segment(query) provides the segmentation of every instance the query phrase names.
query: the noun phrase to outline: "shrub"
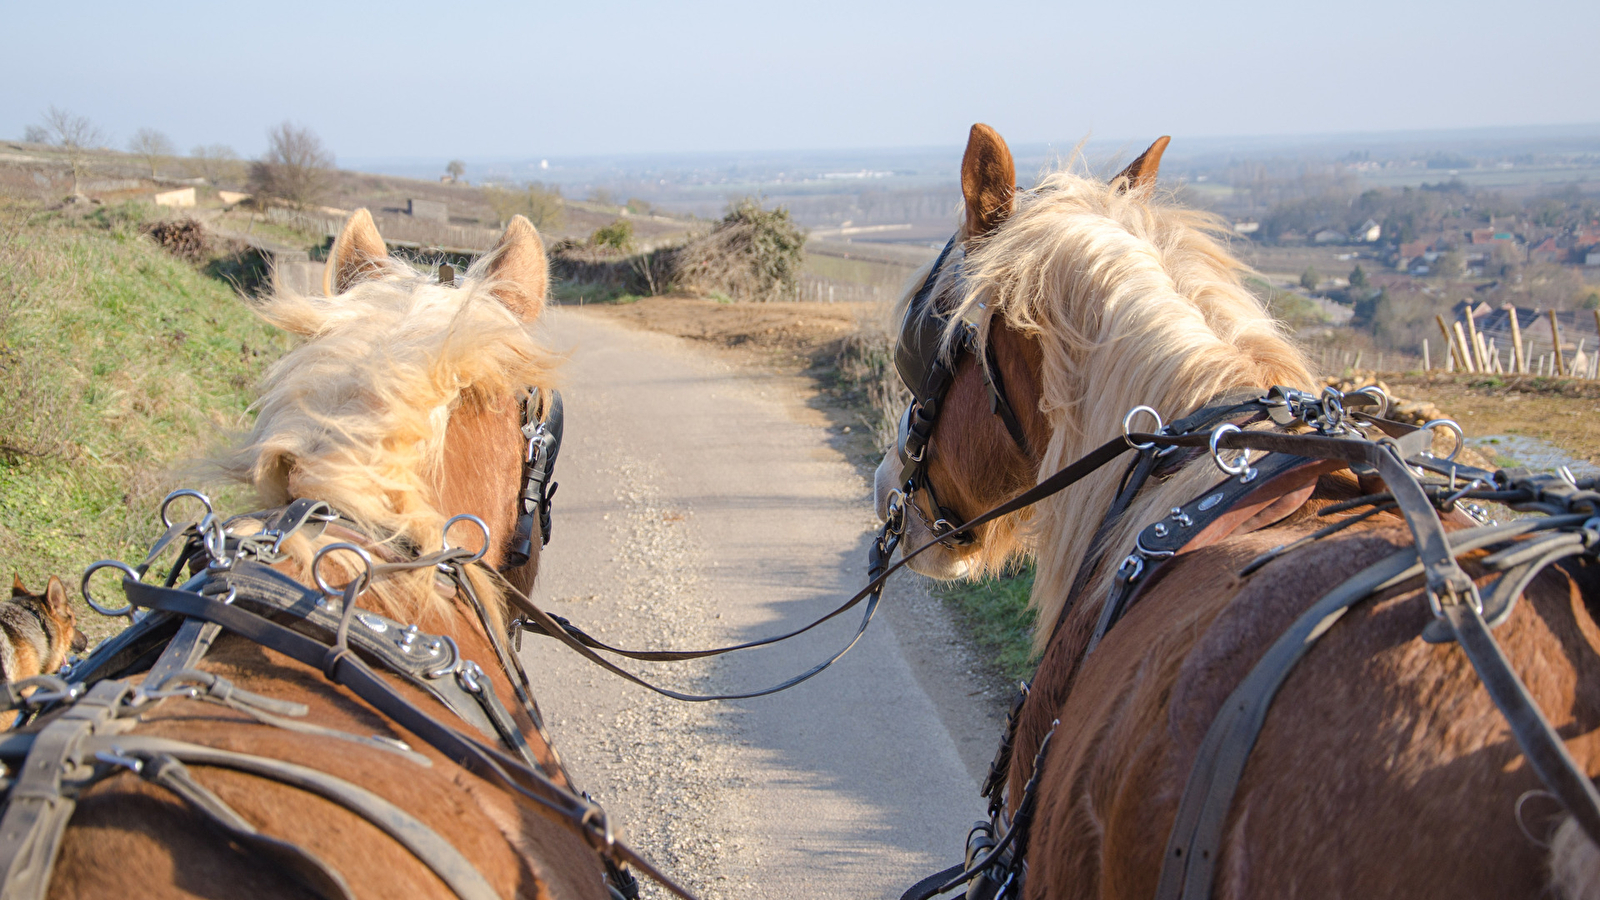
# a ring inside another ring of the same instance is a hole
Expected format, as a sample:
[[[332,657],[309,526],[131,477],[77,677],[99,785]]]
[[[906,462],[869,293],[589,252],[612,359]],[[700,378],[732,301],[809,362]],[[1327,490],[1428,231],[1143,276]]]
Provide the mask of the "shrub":
[[[764,209],[756,198],[746,198],[733,204],[711,231],[692,240],[686,245],[678,261],[677,282],[687,289],[705,292],[720,290],[735,300],[770,301],[792,297],[804,257],[805,234],[793,222],[786,208]]]
[[[589,241],[592,246],[604,248],[609,248],[622,252],[626,252],[632,248],[634,243],[633,227],[630,221],[619,219],[598,229],[591,235]]]

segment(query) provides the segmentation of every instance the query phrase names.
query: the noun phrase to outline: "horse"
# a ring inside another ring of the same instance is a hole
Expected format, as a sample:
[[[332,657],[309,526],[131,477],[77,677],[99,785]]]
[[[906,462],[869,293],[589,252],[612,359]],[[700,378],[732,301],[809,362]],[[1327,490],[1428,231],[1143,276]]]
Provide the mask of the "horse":
[[[390,256],[367,210],[351,215],[331,248],[322,297],[280,285],[255,310],[265,320],[302,338],[266,375],[252,430],[212,462],[216,471],[253,489],[265,506],[289,511],[246,515],[225,522],[210,514],[188,530],[190,571],[275,587],[302,615],[341,606],[337,642],[323,665],[305,663],[286,649],[312,627],[273,610],[253,627],[281,635],[272,647],[206,624],[238,614],[247,592],[205,595],[125,579],[130,596],[194,601],[201,609],[172,637],[176,619],[152,610],[143,621],[172,620],[162,644],[122,651],[101,674],[124,672],[98,708],[92,702],[110,679],[59,691],[56,700],[89,694],[61,714],[49,710],[6,742],[31,740],[34,754],[52,728],[90,710],[112,710],[89,738],[109,749],[68,754],[61,779],[94,772],[68,799],[76,801],[56,847],[41,840],[32,863],[0,849],[10,890],[50,897],[453,897],[604,898],[609,825],[601,836],[570,827],[512,790],[512,778],[489,775],[514,765],[462,739],[443,753],[456,729],[471,731],[439,697],[457,681],[488,709],[485,686],[497,697],[521,696],[502,652],[510,596],[532,584],[538,569],[538,530],[527,553],[513,546],[524,504],[525,458],[532,455],[527,406],[536,391],[548,398],[559,366],[533,332],[545,305],[549,272],[538,231],[519,215],[507,227],[494,250],[446,281]],[[538,720],[537,706],[507,702],[530,771],[542,771],[553,796],[598,811],[578,796]],[[436,693],[384,671],[362,690],[357,649],[457,659]],[[5,820],[24,817],[26,796],[13,785]],[[253,546],[265,562],[243,560],[231,548]],[[402,724],[389,711],[408,706],[420,711]],[[194,649],[175,663],[166,662],[180,641]]]
[[[1152,412],[1172,418],[1196,415],[1224,396],[1319,390],[1309,363],[1244,280],[1250,273],[1228,247],[1225,222],[1180,206],[1155,188],[1165,137],[1108,182],[1064,169],[1019,192],[1010,151],[996,131],[978,124],[971,132],[960,173],[966,212],[946,255],[917,281],[901,308],[927,303],[935,343],[922,350],[938,397],[936,417],[915,403],[875,477],[879,516],[903,522],[906,547],[940,540],[910,565],[935,579],[974,578],[1031,556],[1038,669],[1020,697],[991,782],[999,816],[1015,822],[1021,802],[1033,803],[1021,895],[1031,899],[1159,897],[1175,822],[1203,743],[1221,708],[1291,621],[1368,562],[1413,544],[1393,507],[1353,514],[1357,499],[1383,487],[1345,468],[1316,470],[1314,480],[1246,510],[1206,541],[1170,557],[1117,619],[1107,613],[1120,580],[1147,561],[1139,541],[1187,523],[1193,500],[1254,475],[1224,476],[1201,449],[1162,460],[1129,501],[1125,493],[1135,470],[1108,464],[1053,496],[967,531],[955,528],[1121,435]],[[1595,896],[1600,883],[1595,843],[1550,799],[1461,647],[1418,638],[1435,615],[1415,578],[1368,598],[1330,626],[1283,682],[1264,720],[1220,828],[1209,890],[1217,896],[1535,896],[1553,887],[1562,896]],[[1600,632],[1596,567],[1581,561],[1551,566],[1533,579],[1495,637],[1584,776],[1600,773]],[[1459,509],[1444,516],[1447,530],[1473,526]],[[1256,431],[1282,430],[1269,419],[1241,424]]]

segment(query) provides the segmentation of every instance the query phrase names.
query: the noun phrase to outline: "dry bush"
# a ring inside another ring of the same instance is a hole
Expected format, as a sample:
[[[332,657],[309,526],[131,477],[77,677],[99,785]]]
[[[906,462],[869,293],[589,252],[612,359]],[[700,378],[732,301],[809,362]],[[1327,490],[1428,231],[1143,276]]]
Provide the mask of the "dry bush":
[[[299,208],[318,205],[332,183],[334,157],[311,130],[286,121],[268,130],[268,150],[261,159],[252,164],[250,174],[250,190],[259,197],[277,199]]]
[[[889,446],[895,441],[899,418],[911,399],[910,391],[902,383],[894,364],[894,341],[880,327],[862,326],[842,340],[837,359],[837,369],[841,387],[851,393],[858,392],[866,410],[864,414],[880,446]]]
[[[678,257],[674,281],[683,289],[700,292],[719,292],[734,300],[757,301],[774,301],[792,298],[804,258],[805,235],[794,223],[786,209],[765,210],[754,198],[746,198],[732,205],[721,221],[709,232],[690,240]]]
[[[178,258],[197,264],[205,260],[209,250],[206,232],[202,224],[191,218],[156,222],[143,229],[156,243]]]

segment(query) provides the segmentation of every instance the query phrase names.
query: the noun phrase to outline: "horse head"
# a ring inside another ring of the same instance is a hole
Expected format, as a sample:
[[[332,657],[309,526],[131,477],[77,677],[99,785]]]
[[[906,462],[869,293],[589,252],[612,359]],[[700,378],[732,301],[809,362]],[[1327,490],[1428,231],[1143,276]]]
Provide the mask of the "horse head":
[[[550,390],[555,360],[534,341],[533,328],[543,310],[549,278],[543,245],[535,228],[521,216],[514,217],[494,250],[473,264],[457,283],[441,283],[435,274],[391,257],[367,210],[357,210],[331,248],[321,298],[281,289],[258,309],[267,320],[306,339],[268,373],[254,430],[223,465],[233,476],[254,486],[265,502],[278,505],[303,496],[325,501],[379,544],[426,553],[442,547],[444,523],[456,515],[474,515],[488,526],[489,546],[475,529],[458,525],[449,537],[453,545],[485,550],[485,566],[502,570],[514,587],[526,590],[537,572],[537,538],[525,563],[507,567],[518,516],[526,447],[524,405],[531,389]],[[373,586],[378,610],[411,620],[440,605],[426,573]],[[317,542],[304,540],[285,545],[292,556],[309,558]]]
[[[1172,421],[1229,389],[1280,384],[1308,388],[1311,378],[1300,356],[1266,308],[1244,285],[1245,268],[1227,252],[1220,220],[1170,204],[1155,190],[1159,164],[1169,139],[1162,137],[1108,182],[1064,170],[1047,174],[1033,190],[1017,190],[1012,156],[997,132],[982,124],[973,126],[961,167],[965,217],[948,250],[901,302],[902,329],[896,362],[915,397],[896,448],[886,455],[875,476],[878,513],[903,519],[905,546],[917,547],[1032,485],[1116,434],[1128,409],[1147,404]],[[1121,468],[1086,480],[1041,505],[983,525],[966,538],[951,538],[913,561],[914,569],[938,578],[972,577],[996,570],[1015,557],[1039,551],[1035,598],[1042,624],[1056,617],[1101,515],[1115,491]],[[1154,491],[1142,502],[1157,502],[1170,491]],[[1133,536],[1112,534],[1109,545]]]

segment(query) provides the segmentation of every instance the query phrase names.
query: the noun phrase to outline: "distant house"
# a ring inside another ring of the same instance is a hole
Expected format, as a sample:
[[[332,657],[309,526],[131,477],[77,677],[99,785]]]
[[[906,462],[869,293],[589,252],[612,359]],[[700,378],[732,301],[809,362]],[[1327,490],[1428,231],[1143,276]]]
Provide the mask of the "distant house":
[[[1353,232],[1352,239],[1363,242],[1371,243],[1376,242],[1380,239],[1382,230],[1380,224],[1374,220],[1369,218]]]
[[[1242,234],[1251,234],[1259,231],[1260,225],[1258,221],[1241,221],[1233,223],[1233,229],[1235,233]]]
[[[1514,243],[1514,237],[1511,233],[1490,228],[1473,229],[1469,234],[1471,244]]]
[[[1565,261],[1568,254],[1566,249],[1558,247],[1554,237],[1549,237],[1529,250],[1529,259],[1534,262],[1547,263],[1559,263]]]
[[[153,200],[157,206],[188,208],[196,206],[196,190],[193,186],[161,192],[155,194]]]
[[[1423,255],[1429,248],[1429,242],[1425,240],[1415,240],[1417,241],[1404,242],[1399,245],[1399,256],[1404,259],[1409,260]]]
[[[1585,255],[1585,266],[1600,266],[1600,252],[1592,251]]]
[[[1343,232],[1333,229],[1325,229],[1314,233],[1313,240],[1317,243],[1340,243],[1345,242],[1348,238]]]
[[[420,199],[409,199],[407,212],[412,218],[443,222],[448,222],[448,208],[445,202]]]

